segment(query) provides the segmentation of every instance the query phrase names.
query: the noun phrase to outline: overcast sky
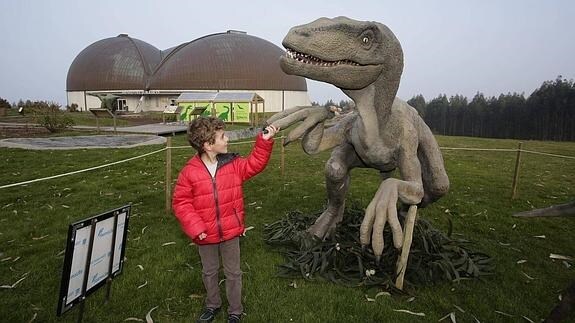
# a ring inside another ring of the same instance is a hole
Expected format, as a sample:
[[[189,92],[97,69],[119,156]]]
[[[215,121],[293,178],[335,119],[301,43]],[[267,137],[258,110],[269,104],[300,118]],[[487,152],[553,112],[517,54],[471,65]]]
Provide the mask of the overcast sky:
[[[393,1],[385,0],[363,1],[359,0],[299,1],[248,0],[244,1],[212,0],[135,0],[131,1],[113,0],[83,1],[71,0],[0,0],[0,96],[12,102],[22,99],[55,101],[66,105],[65,91],[68,68],[80,51],[96,41],[125,33],[163,50],[205,35],[235,29],[269,41],[281,47],[282,38],[292,26],[307,23],[320,17],[346,16],[358,20],[378,21],[387,25],[401,42],[404,52],[404,70],[398,96],[406,100],[422,93],[427,101],[444,93],[448,96],[461,94],[471,99],[479,91],[490,97],[510,92],[530,94],[545,81],[555,79],[559,74],[568,79],[575,79],[575,44],[573,32],[575,28],[575,0],[463,0]],[[346,98],[338,89],[330,85],[308,80],[308,89],[311,100],[322,103],[330,98],[338,101]]]

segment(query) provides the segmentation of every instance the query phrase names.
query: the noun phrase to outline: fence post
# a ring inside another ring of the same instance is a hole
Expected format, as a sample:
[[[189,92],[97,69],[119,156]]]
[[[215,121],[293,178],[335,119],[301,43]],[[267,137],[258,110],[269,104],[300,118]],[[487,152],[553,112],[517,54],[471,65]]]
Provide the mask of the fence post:
[[[280,157],[281,162],[280,166],[281,168],[281,176],[283,177],[285,173],[285,138],[286,137],[282,136],[281,141],[281,159]]]
[[[522,142],[519,142],[518,147],[516,159],[512,188],[512,192],[511,199],[515,199],[516,195],[518,181],[520,165],[521,160]]]
[[[172,165],[171,158],[171,143],[172,139],[171,137],[167,137],[166,146],[166,163],[165,186],[165,190],[166,194],[165,199],[165,204],[166,214],[169,214],[171,210],[171,172],[172,174],[171,167],[171,163]]]

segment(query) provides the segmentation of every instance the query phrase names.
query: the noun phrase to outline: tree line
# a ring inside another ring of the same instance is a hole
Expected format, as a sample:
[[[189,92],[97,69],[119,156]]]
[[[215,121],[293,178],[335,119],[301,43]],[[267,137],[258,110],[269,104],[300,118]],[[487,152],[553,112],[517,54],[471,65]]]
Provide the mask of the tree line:
[[[567,80],[559,75],[554,81],[546,81],[527,98],[522,94],[514,93],[502,94],[497,97],[486,97],[481,93],[477,93],[470,102],[466,97],[459,95],[448,97],[443,94],[427,102],[421,93],[413,97],[406,102],[414,107],[435,134],[455,136],[464,136],[537,140],[566,141],[575,141],[575,84],[573,80]],[[60,108],[56,103],[39,101],[35,102],[19,100],[18,104],[12,104],[13,107],[22,107],[26,110],[36,108],[46,108],[53,110]],[[342,100],[337,103],[329,99],[323,106],[338,105],[346,110],[354,107],[353,101]],[[0,97],[0,107],[10,108],[10,104]],[[74,107],[67,107],[67,111],[75,111]],[[320,105],[316,101],[311,105]]]
[[[420,115],[435,134],[454,136],[463,136],[517,139],[559,141],[575,141],[575,85],[573,80],[567,80],[559,75],[554,81],[546,81],[527,98],[522,94],[514,93],[502,94],[497,97],[486,97],[483,93],[478,93],[469,101],[466,97],[459,95],[448,97],[443,94],[427,102],[421,94],[415,96],[407,101]],[[341,100],[339,106],[353,106],[353,102]],[[334,101],[330,100],[323,105],[334,105]]]
[[[467,98],[460,95],[456,95],[449,98],[444,95],[440,95],[427,103],[420,94],[414,97],[407,102],[416,109],[434,133],[444,135],[523,139],[534,140],[575,141],[575,85],[573,80],[567,80],[559,76],[555,81],[546,81],[527,98],[522,94],[515,93],[486,98],[482,93],[477,93],[469,103]]]

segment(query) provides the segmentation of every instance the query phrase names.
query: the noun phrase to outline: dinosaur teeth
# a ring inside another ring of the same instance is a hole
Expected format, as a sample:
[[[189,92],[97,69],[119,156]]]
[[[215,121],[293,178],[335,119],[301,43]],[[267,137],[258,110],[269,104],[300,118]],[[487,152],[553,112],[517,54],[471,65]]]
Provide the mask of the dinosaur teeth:
[[[296,60],[303,63],[308,64],[325,67],[330,67],[338,65],[342,65],[361,66],[357,63],[349,60],[325,61],[317,57],[313,56],[309,54],[301,53],[294,50],[288,48],[286,51],[286,57],[292,59]]]

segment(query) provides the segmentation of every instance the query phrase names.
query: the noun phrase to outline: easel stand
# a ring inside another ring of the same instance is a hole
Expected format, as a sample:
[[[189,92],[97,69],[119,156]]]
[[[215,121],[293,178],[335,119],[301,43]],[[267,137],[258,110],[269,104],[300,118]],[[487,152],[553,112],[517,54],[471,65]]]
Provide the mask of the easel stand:
[[[90,268],[95,234],[97,219],[92,219],[91,223],[90,240],[88,248],[87,260],[84,269],[84,278],[82,286],[82,296],[81,298],[77,322],[80,323],[82,322],[84,314],[87,285],[89,277],[89,270]],[[110,298],[112,281],[113,281],[112,277],[113,263],[116,247],[116,237],[117,231],[113,229],[112,236],[112,244],[111,248],[110,261],[108,269],[108,277],[106,280],[107,289],[106,294],[105,305],[109,302]],[[116,215],[114,218],[114,228],[117,228],[118,218]]]
[[[111,249],[110,260],[108,270],[108,278],[106,279],[106,283],[107,287],[105,303],[109,303],[111,293],[112,281],[113,266],[116,248],[116,242],[117,230],[113,230],[112,235],[112,244]],[[118,222],[118,216],[114,216],[114,228],[117,228]]]
[[[84,276],[81,293],[81,298],[80,305],[77,322],[80,323],[82,322],[85,306],[87,284],[89,277],[88,273],[89,273],[92,251],[93,253],[94,238],[97,219],[92,219],[91,224],[90,238],[89,240],[88,251],[86,261],[84,268]]]
[[[131,209],[131,204],[70,224],[68,231],[68,236],[61,282],[57,315],[60,316],[80,304],[77,322],[82,322],[84,314],[86,298],[105,284],[107,288],[105,301],[106,305],[110,300],[112,280],[122,272],[127,239],[128,225]]]
[[[102,108],[98,109],[90,109],[89,111],[96,117],[97,129],[98,135],[100,132],[99,118],[112,118],[113,120],[113,124],[114,134],[117,134],[116,122],[116,118],[114,113],[107,109],[103,109]]]

